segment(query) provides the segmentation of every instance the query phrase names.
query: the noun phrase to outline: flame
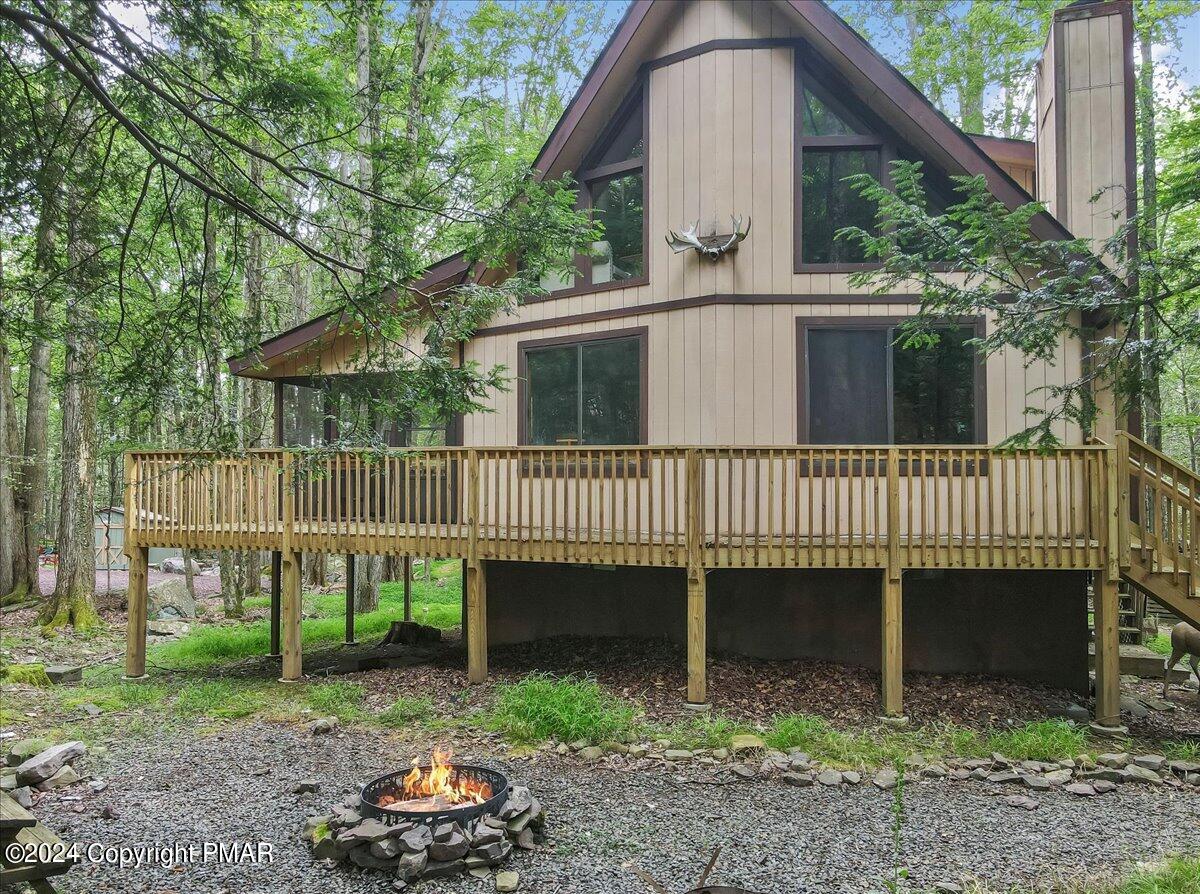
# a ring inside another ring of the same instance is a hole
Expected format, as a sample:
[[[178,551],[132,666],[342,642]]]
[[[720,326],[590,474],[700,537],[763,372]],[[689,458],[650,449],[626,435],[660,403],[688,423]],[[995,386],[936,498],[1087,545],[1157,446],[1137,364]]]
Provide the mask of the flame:
[[[393,810],[412,811],[434,811],[456,806],[483,803],[492,796],[491,785],[466,774],[462,774],[450,763],[453,753],[447,746],[434,749],[430,768],[425,772],[414,757],[412,770],[403,778],[402,790],[394,796],[386,796],[380,799],[380,806]]]

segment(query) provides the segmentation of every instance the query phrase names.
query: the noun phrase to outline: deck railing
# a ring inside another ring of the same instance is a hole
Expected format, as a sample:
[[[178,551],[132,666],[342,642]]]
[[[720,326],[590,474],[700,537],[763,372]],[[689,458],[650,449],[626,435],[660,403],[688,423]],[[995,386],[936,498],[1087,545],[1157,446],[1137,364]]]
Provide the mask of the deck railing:
[[[1090,445],[1046,451],[999,451],[981,447],[584,447],[435,448],[373,452],[259,450],[231,457],[195,452],[142,452],[127,456],[127,528],[132,542],[145,546],[281,549],[322,552],[667,566],[739,567],[1096,568],[1104,564],[1110,491],[1107,481],[1110,448]],[[1142,538],[1189,543],[1183,563],[1197,564],[1195,483],[1160,475],[1152,456],[1129,449],[1143,476],[1141,491],[1153,495],[1164,518],[1150,510]]]
[[[1137,549],[1150,572],[1170,574],[1177,583],[1184,574],[1193,574],[1200,566],[1200,478],[1149,445],[1122,433],[1117,442],[1119,464],[1129,472],[1129,488],[1121,496],[1129,503],[1121,509],[1121,517],[1128,520],[1130,536],[1124,539],[1122,565],[1129,566],[1129,549]],[[1195,586],[1195,576],[1190,581]]]

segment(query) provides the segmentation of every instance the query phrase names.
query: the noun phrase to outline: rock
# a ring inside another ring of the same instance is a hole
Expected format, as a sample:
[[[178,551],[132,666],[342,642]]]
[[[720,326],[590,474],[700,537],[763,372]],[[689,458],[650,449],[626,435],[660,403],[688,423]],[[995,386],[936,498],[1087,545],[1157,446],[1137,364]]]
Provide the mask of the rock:
[[[512,844],[506,840],[489,844],[471,850],[469,860],[472,856],[489,865],[496,865],[508,857],[512,849]]]
[[[36,787],[39,791],[50,791],[69,786],[81,781],[80,775],[69,765],[65,765],[58,770],[52,777],[37,784]]]
[[[1156,697],[1143,695],[1136,697],[1138,701],[1151,710],[1166,713],[1173,712],[1176,706],[1172,703]]]
[[[433,837],[429,827],[422,825],[417,825],[400,835],[398,839],[402,850],[408,853],[424,853],[433,842]]]
[[[1055,716],[1059,716],[1073,721],[1078,724],[1085,725],[1091,723],[1091,714],[1088,709],[1076,703],[1072,702],[1060,707],[1057,711],[1053,712]]]
[[[814,785],[814,775],[810,772],[785,771],[779,778],[786,784],[798,787],[808,787]]]
[[[765,749],[765,741],[760,737],[753,734],[739,734],[731,737],[729,748],[733,754],[749,750],[760,750]]]
[[[1091,785],[1097,794],[1104,794],[1116,791],[1117,785],[1109,780],[1099,779],[1092,782]]]
[[[851,770],[842,772],[842,777],[844,782],[850,785],[857,785],[861,783],[862,777],[860,773],[856,771]]]
[[[1064,791],[1068,792],[1074,795],[1084,797],[1091,797],[1097,794],[1095,788],[1090,784],[1082,782],[1070,783],[1064,787]]]
[[[394,868],[400,862],[395,858],[382,858],[375,856],[373,852],[374,844],[364,844],[353,848],[348,852],[349,860],[356,865],[366,869],[377,869],[381,870]]]
[[[1003,784],[1022,783],[1023,777],[1010,769],[991,773],[986,776],[986,781],[996,784]]]
[[[476,827],[471,837],[471,847],[477,848],[487,844],[504,840],[505,836],[505,830],[481,822]]]
[[[1073,771],[1065,768],[1052,771],[1045,774],[1046,781],[1051,785],[1062,785],[1070,781],[1073,775]]]
[[[1126,767],[1124,772],[1127,774],[1128,781],[1152,785],[1162,785],[1162,780],[1161,776],[1153,771],[1145,768],[1134,763]]]
[[[531,828],[525,828],[514,839],[516,846],[524,850],[536,850],[540,845],[539,837],[534,832]]]
[[[570,753],[570,749],[568,745],[560,742],[555,749],[556,753],[560,755],[565,755]]]
[[[1133,764],[1139,767],[1158,773],[1162,772],[1167,767],[1167,760],[1165,756],[1154,754],[1144,754],[1133,757]]]
[[[340,845],[326,827],[323,835],[315,840],[312,844],[312,855],[315,860],[329,860],[335,862],[339,862],[345,858],[347,853]]]
[[[1171,760],[1168,765],[1169,769],[1178,776],[1185,776],[1197,773],[1200,773],[1200,763],[1197,763],[1185,760]]]
[[[911,754],[905,757],[904,764],[906,769],[918,772],[926,766],[927,762],[923,756],[919,754]]]
[[[962,768],[958,768],[951,771],[951,778],[958,781],[965,781],[971,777],[971,771]]]
[[[514,871],[504,871],[496,874],[495,879],[495,890],[498,892],[513,892],[517,890],[519,883],[519,874]]]
[[[460,859],[446,861],[438,861],[430,860],[421,874],[422,879],[431,879],[453,877],[463,872],[466,868],[464,860]]]
[[[1200,787],[1200,773],[1189,773],[1184,778],[1184,782],[1189,785]]]
[[[1011,768],[1012,764],[1006,757],[998,753],[992,753],[991,758],[992,766],[997,769],[1006,769]]]
[[[1097,756],[1096,761],[1100,766],[1117,769],[1123,769],[1130,763],[1130,755],[1127,753],[1105,753]]]
[[[448,840],[456,834],[461,832],[456,822],[448,821],[439,824],[433,828],[433,840],[436,842],[443,842]]]
[[[187,571],[183,557],[172,556],[163,559],[159,564],[159,568],[163,573],[178,574],[183,574]],[[193,575],[201,573],[201,569],[199,565],[195,560],[191,560],[192,570]]]
[[[308,726],[312,735],[326,735],[331,733],[338,728],[339,722],[337,717],[319,717]]]
[[[189,594],[184,580],[165,580],[149,586],[147,593],[147,614],[149,619],[168,621],[173,620],[194,619],[197,615],[197,606],[194,597]]]
[[[10,792],[18,787],[15,771],[15,768],[5,768],[8,772],[0,777],[0,791]]]
[[[491,876],[491,869],[485,865],[472,866],[468,865],[467,868],[467,873],[474,878],[482,880]]]
[[[370,851],[372,855],[381,860],[396,860],[401,854],[401,849],[397,840],[392,838],[385,838],[375,842],[370,845]]]
[[[103,710],[98,706],[92,703],[84,703],[81,707],[84,712],[90,717],[96,717],[103,713]]]
[[[590,761],[598,760],[604,756],[604,750],[598,746],[587,746],[578,751],[579,757],[585,760]]]
[[[27,786],[21,786],[14,789],[10,792],[10,796],[19,804],[24,808],[28,809],[33,807],[33,800],[31,788]]]
[[[177,637],[187,635],[191,628],[187,622],[179,620],[172,620],[150,619],[147,623],[147,633],[152,636]]]
[[[72,762],[87,751],[85,745],[78,741],[69,741],[49,748],[29,758],[17,767],[17,778],[19,783],[25,785],[37,784],[54,776],[64,765]]]
[[[937,779],[947,777],[948,771],[946,767],[939,763],[934,763],[925,767],[920,771],[920,775],[926,778],[930,778]]]
[[[664,752],[664,758],[669,761],[677,762],[690,761],[694,756],[690,750],[676,749],[669,749]]]
[[[100,809],[99,816],[105,820],[114,820],[120,817],[118,813],[111,805],[106,804]]]
[[[1022,777],[1023,784],[1028,788],[1034,790],[1050,790],[1051,784],[1045,777],[1036,775],[1026,775]]]
[[[324,827],[327,832],[330,827],[331,815],[315,815],[306,817],[301,837],[312,844],[318,836],[319,831]]]
[[[378,820],[372,818],[364,820],[358,824],[344,829],[339,833],[338,838],[339,843],[348,848],[377,842],[389,837],[390,827]]]
[[[629,756],[637,759],[644,758],[649,752],[648,746],[644,744],[635,744],[630,746],[628,752]]]
[[[729,758],[730,751],[726,748],[715,748],[711,753],[712,758],[718,761],[723,761]]]
[[[743,779],[752,779],[757,775],[752,768],[744,764],[735,764],[730,767],[730,772]]]
[[[39,738],[27,738],[16,741],[9,749],[7,756],[7,764],[11,767],[16,767],[28,759],[48,749],[54,744],[50,740]]]
[[[824,786],[832,787],[840,785],[843,781],[842,772],[827,769],[820,772],[817,777],[817,782]]]
[[[45,673],[52,683],[58,684],[82,682],[82,667],[78,666],[64,665],[47,665],[45,668]]]
[[[1038,808],[1039,802],[1033,799],[1023,795],[1011,795],[1006,798],[1006,804],[1011,807],[1021,808],[1027,810],[1034,810]]]
[[[1113,783],[1122,783],[1128,781],[1129,777],[1129,772],[1125,769],[1106,768],[1083,771],[1077,775],[1081,778],[1090,781],[1101,780]]]
[[[506,825],[506,831],[513,835],[518,834],[526,828],[531,822],[541,811],[541,804],[534,798],[533,805],[527,810],[509,820]]]
[[[362,816],[358,811],[343,804],[339,804],[334,806],[331,811],[330,822],[331,827],[338,828],[344,828],[354,826],[362,821]]]
[[[977,781],[986,781],[991,774],[989,772],[986,768],[980,767],[971,770],[968,775],[970,779]]]
[[[429,850],[430,859],[434,861],[443,862],[455,861],[465,857],[469,849],[469,844],[465,836],[455,827],[454,833],[448,838],[442,841],[436,840],[430,845]]]
[[[534,799],[530,790],[525,786],[513,786],[505,803],[497,815],[499,819],[506,822],[521,813],[533,807]]]
[[[1151,711],[1141,700],[1127,696],[1122,696],[1120,700],[1120,709],[1122,714],[1128,714],[1136,719],[1141,719],[1149,716]],[[1135,683],[1139,681],[1135,677]]]
[[[426,850],[422,849],[415,852],[406,852],[401,856],[397,866],[397,877],[403,881],[410,882],[420,877],[425,869],[428,862],[428,854]]]
[[[577,752],[589,746],[588,740],[584,740],[575,740],[568,744],[569,749]]]
[[[881,790],[888,791],[894,789],[897,783],[898,779],[897,773],[893,770],[889,769],[882,769],[875,774],[871,783]]]
[[[305,779],[298,782],[293,786],[291,790],[293,794],[305,794],[318,792],[320,787],[320,781],[315,779]]]

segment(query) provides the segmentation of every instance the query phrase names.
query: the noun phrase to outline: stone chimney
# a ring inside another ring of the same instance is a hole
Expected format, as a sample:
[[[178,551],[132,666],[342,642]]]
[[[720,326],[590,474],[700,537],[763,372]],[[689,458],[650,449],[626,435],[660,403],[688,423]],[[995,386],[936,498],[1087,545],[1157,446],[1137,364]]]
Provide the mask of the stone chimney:
[[[1036,86],[1037,112],[1036,151],[1037,195],[1074,236],[1103,243],[1134,213],[1136,201],[1132,7],[1129,0],[1081,0],[1057,10],[1037,71]]]

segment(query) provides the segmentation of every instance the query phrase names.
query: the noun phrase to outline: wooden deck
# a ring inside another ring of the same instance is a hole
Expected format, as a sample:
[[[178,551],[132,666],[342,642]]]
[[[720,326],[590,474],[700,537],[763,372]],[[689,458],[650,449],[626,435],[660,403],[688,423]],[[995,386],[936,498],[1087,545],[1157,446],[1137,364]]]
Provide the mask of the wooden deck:
[[[1146,589],[1169,588],[1164,600],[1188,617],[1199,558],[1197,478],[1123,432],[1113,446],[1097,444],[1046,451],[1002,451],[985,447],[680,447],[446,448],[371,452],[263,450],[231,457],[194,452],[137,452],[126,455],[126,548],[130,555],[130,677],[144,673],[144,616],[140,616],[147,547],[263,549],[281,556],[283,678],[299,679],[299,555],[305,552],[459,558],[465,560],[470,677],[477,682],[486,676],[486,562],[560,562],[678,567],[688,579],[689,700],[704,701],[705,570],[735,568],[881,569],[884,642],[884,709],[899,712],[901,577],[905,569],[1059,569],[1097,572],[1097,630],[1102,630],[1121,576]],[[1106,676],[1116,653],[1115,625],[1112,652],[1098,634],[1098,674]]]

